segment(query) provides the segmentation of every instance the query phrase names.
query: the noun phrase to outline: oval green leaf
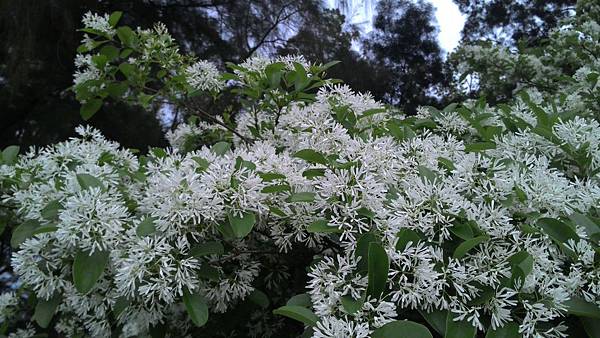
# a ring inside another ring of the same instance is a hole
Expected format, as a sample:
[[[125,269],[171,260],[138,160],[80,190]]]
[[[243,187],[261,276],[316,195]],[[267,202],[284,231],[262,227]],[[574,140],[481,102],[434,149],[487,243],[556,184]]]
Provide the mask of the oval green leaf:
[[[85,251],[81,250],[77,252],[74,260],[72,270],[74,286],[80,293],[85,294],[91,290],[101,276],[108,263],[109,257],[109,253],[106,251],[101,251],[97,250],[91,255]]]
[[[385,289],[388,277],[389,268],[390,266],[389,259],[385,250],[381,244],[374,242],[369,243],[368,256],[368,281],[367,294],[377,298],[381,296]]]
[[[189,316],[192,321],[197,327],[201,327],[205,325],[208,320],[209,313],[208,312],[208,307],[206,301],[204,297],[196,293],[190,293],[188,289],[184,289],[183,294],[183,301],[187,312]]]
[[[468,322],[464,321],[454,321],[454,317],[452,313],[448,312],[446,319],[446,329],[445,338],[471,338],[475,337],[477,329]]]
[[[32,317],[39,326],[43,328],[47,328],[55,313],[57,308],[60,303],[61,299],[60,295],[56,295],[49,299],[50,300],[39,299],[36,305],[35,310],[33,317]]]
[[[302,322],[310,326],[315,326],[318,321],[318,317],[309,309],[301,306],[291,305],[287,305],[279,308],[273,311],[274,314],[279,315],[285,316],[292,319]]]
[[[469,251],[485,241],[489,240],[489,236],[479,236],[465,241],[458,246],[455,250],[453,254],[453,258],[458,259],[459,259],[465,256],[468,252]]]
[[[304,149],[297,152],[292,156],[299,158],[300,158],[310,163],[314,163],[326,165],[328,162],[324,155],[312,149]]]
[[[414,322],[406,320],[401,321],[395,321],[388,323],[377,329],[372,333],[372,338],[433,338],[432,334],[424,325]]]
[[[200,243],[194,246],[190,251],[190,255],[196,257],[200,257],[213,254],[219,255],[224,253],[224,248],[221,242],[215,241]]]
[[[229,212],[228,216],[229,222],[234,235],[238,238],[243,238],[249,234],[253,227],[256,222],[255,214],[251,213],[245,213],[241,216],[236,216]]]

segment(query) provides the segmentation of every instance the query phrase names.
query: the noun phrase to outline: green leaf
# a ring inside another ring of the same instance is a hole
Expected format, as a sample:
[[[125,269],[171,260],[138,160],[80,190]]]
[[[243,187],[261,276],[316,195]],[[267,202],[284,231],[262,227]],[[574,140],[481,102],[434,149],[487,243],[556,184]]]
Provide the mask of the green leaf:
[[[104,45],[100,50],[100,54],[104,55],[107,59],[108,61],[112,61],[117,58],[119,57],[119,53],[120,53],[119,49],[114,46],[110,45]]]
[[[525,202],[527,199],[527,195],[522,189],[517,186],[516,185],[513,189],[516,195],[520,202]]]
[[[569,214],[569,218],[577,225],[581,226],[586,229],[586,232],[590,237],[596,234],[600,233],[600,225],[595,222],[591,219],[585,215],[578,213],[574,213],[570,215]]]
[[[446,319],[446,329],[445,338],[474,338],[476,334],[476,328],[472,326],[469,322],[463,321],[454,321],[454,316],[449,310]]]
[[[449,172],[451,172],[455,170],[456,169],[454,163],[450,160],[446,158],[442,157],[438,157],[438,166],[441,168],[445,169]]]
[[[366,271],[368,270],[368,259],[369,247],[370,243],[375,243],[379,242],[379,238],[375,234],[371,232],[366,232],[361,235],[358,239],[356,248],[355,253],[356,258],[360,257],[360,261],[357,264],[357,268],[359,272]]]
[[[291,194],[288,198],[287,201],[292,203],[297,202],[314,202],[315,200],[315,195],[317,195],[313,192],[299,192]]]
[[[497,328],[494,330],[489,329],[485,337],[486,338],[518,338],[523,336],[518,332],[519,328],[519,325],[513,322],[505,323],[503,327]]]
[[[294,86],[296,91],[300,91],[304,89],[308,84],[310,81],[306,73],[304,66],[294,61],[293,65],[295,70],[295,77]]]
[[[100,180],[95,177],[91,175],[87,174],[83,173],[85,174],[77,174],[76,177],[79,184],[83,191],[93,187],[104,188],[103,185]]]
[[[215,281],[219,281],[221,277],[221,273],[219,269],[210,265],[206,264],[204,264],[197,270],[197,274],[199,278]]]
[[[285,212],[278,208],[274,206],[270,206],[269,209],[270,212],[277,216],[282,217],[286,217],[286,216]]]
[[[268,296],[263,292],[257,289],[254,289],[253,292],[248,295],[249,300],[263,308],[268,308],[270,304],[270,302]]]
[[[92,62],[97,68],[102,69],[106,66],[109,60],[108,61],[108,57],[102,54],[100,54],[92,56]]]
[[[279,315],[285,316],[290,318],[304,323],[310,326],[315,326],[318,321],[318,317],[309,309],[301,306],[291,305],[287,305],[279,308],[273,311],[274,314]]]
[[[228,213],[228,217],[229,223],[234,234],[238,238],[244,238],[249,234],[256,222],[255,214],[251,213],[245,213],[241,216],[236,216],[231,213]]]
[[[358,298],[360,299],[355,299],[350,295],[345,295],[340,298],[340,299],[345,312],[349,314],[353,314],[360,310],[362,307],[364,303],[364,297]]]
[[[233,80],[234,81],[238,81],[239,79],[240,78],[236,75],[231,73],[222,73],[221,75],[221,79],[225,81]]]
[[[399,126],[395,121],[391,120],[387,122],[387,127],[391,135],[395,137],[397,139],[401,141],[402,141],[414,138],[416,134],[413,129],[412,129],[408,126]]]
[[[579,319],[583,327],[589,338],[600,338],[600,321],[589,318],[584,317],[580,317]]]
[[[357,208],[356,212],[358,215],[363,216],[367,218],[372,220],[375,219],[376,213],[371,210],[370,209],[365,207],[362,207],[358,209]]]
[[[302,175],[304,177],[311,179],[315,177],[320,177],[325,175],[325,169],[320,169],[322,168],[316,169],[318,168],[311,168],[313,169],[308,169],[303,172]]]
[[[312,303],[311,299],[309,295],[305,293],[301,293],[303,294],[299,294],[292,297],[287,301],[286,305],[291,306],[299,306],[307,308],[311,308],[312,307]]]
[[[227,142],[218,142],[211,147],[211,151],[216,154],[219,155],[223,155],[228,152],[231,148],[231,144]]]
[[[406,320],[400,320],[396,321],[390,322],[381,327],[376,329],[373,333],[371,337],[374,338],[433,338],[432,334],[424,325],[414,322]]]
[[[80,249],[75,256],[72,269],[73,281],[76,289],[83,294],[87,294],[93,287],[99,279],[108,263],[109,259],[109,253],[106,251],[102,251],[96,250],[92,255]]]
[[[127,63],[121,63],[118,67],[122,74],[126,76],[128,79],[132,77],[133,77],[134,73],[136,69],[134,65]]]
[[[19,146],[12,145],[7,147],[2,151],[1,157],[2,161],[0,161],[0,163],[3,163],[8,165],[12,165],[16,163],[17,161],[18,155],[20,148]]]
[[[518,278],[522,284],[525,279],[533,269],[534,260],[532,256],[526,251],[521,251],[511,256],[508,260],[511,266],[511,278],[513,285]]]
[[[325,71],[335,65],[339,64],[342,61],[332,61],[320,66],[319,67],[319,73]]]
[[[268,172],[266,173],[259,173],[258,175],[260,176],[263,181],[268,182],[276,180],[286,179],[286,176],[282,174],[273,172]]]
[[[32,236],[39,234],[51,232],[57,231],[59,227],[55,226],[40,226],[42,227],[38,227],[32,234]]]
[[[256,166],[253,162],[244,160],[242,157],[238,156],[236,159],[235,168],[236,170],[240,170],[243,168],[245,168],[254,171],[256,170]]]
[[[434,129],[438,126],[437,125],[433,120],[429,119],[419,119],[415,121],[414,126],[416,128],[423,128]]]
[[[287,184],[275,184],[277,185],[272,185],[264,187],[261,191],[263,193],[275,193],[287,191],[291,190],[291,187]]]
[[[117,28],[117,35],[119,39],[125,46],[132,47],[135,41],[135,34],[131,28],[127,26],[124,26]]]
[[[586,317],[591,318],[600,319],[600,309],[597,304],[590,303],[581,298],[577,297],[573,297],[564,303],[567,308],[568,313],[574,315],[581,317]]]
[[[208,320],[208,306],[206,300],[202,295],[195,293],[190,293],[186,287],[183,291],[183,301],[188,314],[192,321],[197,327],[201,327],[205,325]]]
[[[369,109],[362,112],[357,118],[359,120],[363,118],[386,112],[386,109],[384,108],[371,108],[373,109]]]
[[[56,293],[53,297],[48,300],[38,299],[32,319],[42,328],[47,328],[53,317],[55,313],[57,308],[61,301],[61,296]]]
[[[275,88],[279,87],[281,80],[282,73],[281,72],[282,70],[285,66],[286,65],[280,62],[278,62],[268,65],[265,69],[265,74],[268,80],[269,87],[271,88]]]
[[[477,142],[479,143],[474,143],[465,145],[465,152],[480,152],[491,149],[495,149],[497,145],[493,142]]]
[[[477,246],[482,243],[486,242],[489,238],[489,237],[485,235],[483,236],[479,236],[465,241],[458,246],[455,250],[453,254],[453,258],[458,259],[459,259],[465,256],[468,252],[469,251]]]
[[[233,239],[236,237],[233,231],[232,226],[228,223],[230,222],[225,222],[221,223],[217,223],[216,226],[218,231],[222,234],[225,239]]]
[[[294,157],[300,158],[310,163],[314,163],[326,165],[328,162],[324,155],[314,150],[310,149],[304,149],[295,153],[293,156]]]
[[[50,201],[41,211],[40,213],[43,218],[47,220],[56,220],[58,217],[59,210],[63,209],[63,205],[59,202],[61,201],[57,199],[57,200]]]
[[[468,240],[473,238],[474,234],[473,235],[473,230],[469,223],[467,222],[458,222],[452,226],[450,229],[451,232],[458,237],[464,240]]]
[[[390,264],[389,259],[385,250],[381,244],[374,242],[369,243],[368,256],[368,281],[367,294],[377,298],[379,298],[384,291],[386,286]]]
[[[108,21],[111,27],[115,27],[119,21],[123,13],[120,11],[116,11],[110,14],[109,21]]]
[[[550,218],[542,218],[537,221],[537,225],[551,238],[560,243],[564,244],[570,239],[578,241],[579,237],[575,231],[569,226],[563,222],[559,220]]]
[[[208,255],[219,255],[224,253],[224,248],[221,242],[215,241],[207,242],[197,244],[193,247],[192,247],[190,251],[190,255],[194,257],[200,257]]]
[[[139,224],[136,229],[136,232],[137,236],[142,237],[148,236],[156,231],[154,220],[152,217],[145,217]]]
[[[397,233],[398,240],[396,244],[396,250],[400,251],[404,251],[404,250],[407,246],[409,242],[412,243],[413,248],[421,238],[416,231],[408,228],[403,228]]]
[[[479,306],[488,303],[495,295],[496,294],[494,289],[488,286],[483,285],[479,287],[479,294],[472,299],[467,303],[470,306]]]
[[[13,230],[11,240],[11,247],[16,248],[27,239],[33,235],[35,231],[39,228],[40,224],[37,220],[27,220],[21,224]]]
[[[130,305],[130,301],[125,297],[120,297],[116,299],[115,303],[112,308],[113,309],[112,311],[115,317],[117,317]]]
[[[112,98],[117,99],[119,99],[123,97],[127,90],[129,88],[127,83],[125,82],[112,82],[107,85],[106,90]]]
[[[155,147],[150,149],[152,154],[156,157],[159,158],[166,158],[168,155],[166,151],[164,149]]]
[[[87,121],[88,120],[101,108],[102,104],[103,103],[101,99],[91,99],[86,102],[81,106],[80,110],[80,114],[83,119]]]
[[[442,336],[444,335],[446,330],[446,326],[447,310],[434,310],[430,312],[427,312],[423,310],[418,310],[422,317],[426,320],[428,324],[432,327]]]
[[[343,232],[342,230],[334,226],[330,226],[329,227],[328,222],[329,221],[322,219],[313,222],[306,228],[307,232],[312,233],[339,233]]]
[[[127,58],[133,51],[133,50],[129,48],[126,48],[121,51],[120,56],[122,58]]]
[[[417,168],[420,176],[421,177],[432,183],[436,181],[438,182],[440,181],[440,177],[437,173],[426,167],[418,164]]]

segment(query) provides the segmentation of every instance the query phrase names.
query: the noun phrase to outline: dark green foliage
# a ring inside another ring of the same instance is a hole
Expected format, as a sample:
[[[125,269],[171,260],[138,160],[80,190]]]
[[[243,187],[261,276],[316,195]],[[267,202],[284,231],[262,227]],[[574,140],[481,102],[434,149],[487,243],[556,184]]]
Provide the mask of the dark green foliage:
[[[490,39],[508,45],[516,45],[521,39],[527,45],[539,44],[542,38],[546,37],[550,29],[557,26],[559,20],[565,16],[570,15],[575,6],[576,0],[552,0],[548,1],[542,0],[516,1],[498,0],[486,1],[464,0],[453,0],[466,15],[466,21],[462,33],[463,39],[467,41],[475,41],[481,39]]]
[[[443,88],[447,83],[444,75],[442,52],[437,40],[438,29],[435,25],[432,5],[425,1],[393,0],[383,0],[378,3],[373,32],[366,42],[365,47],[368,52],[373,58],[371,62],[381,65],[386,71],[386,76],[379,80],[385,82],[387,88],[384,99],[391,103],[398,104],[410,113],[415,111],[418,106],[436,102],[443,94]]]

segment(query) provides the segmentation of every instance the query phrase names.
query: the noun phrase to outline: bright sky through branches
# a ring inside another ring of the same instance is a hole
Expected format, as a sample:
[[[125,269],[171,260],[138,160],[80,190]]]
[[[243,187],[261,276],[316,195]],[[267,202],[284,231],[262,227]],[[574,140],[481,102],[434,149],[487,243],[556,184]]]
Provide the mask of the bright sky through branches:
[[[440,31],[438,38],[440,42],[441,47],[448,52],[453,50],[457,46],[460,39],[461,31],[465,22],[465,17],[461,13],[457,5],[451,0],[430,0],[436,9],[435,13],[438,23]]]
[[[434,5],[436,19],[440,30],[438,38],[440,42],[440,46],[447,52],[451,51],[457,46],[460,39],[460,34],[465,22],[465,17],[461,14],[457,5],[451,0],[428,0]],[[336,7],[344,12],[342,8],[344,3],[348,12],[344,13],[352,23],[357,24],[362,27],[365,33],[372,29],[372,16],[376,15],[375,9],[377,0],[327,0],[328,7]]]

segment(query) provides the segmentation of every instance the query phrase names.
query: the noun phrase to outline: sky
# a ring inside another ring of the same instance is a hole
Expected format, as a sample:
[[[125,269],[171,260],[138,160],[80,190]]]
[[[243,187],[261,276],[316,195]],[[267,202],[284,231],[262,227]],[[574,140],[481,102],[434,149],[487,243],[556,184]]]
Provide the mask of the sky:
[[[429,0],[436,9],[436,17],[439,26],[440,32],[438,36],[440,46],[448,52],[453,50],[457,46],[460,39],[460,34],[465,22],[465,17],[461,13],[457,5],[451,0]]]
[[[435,7],[435,14],[440,31],[438,38],[441,46],[446,52],[450,52],[457,46],[460,39],[460,34],[465,21],[465,17],[460,12],[457,5],[451,0],[428,0]],[[347,17],[351,17],[351,22],[359,25],[365,32],[369,32],[372,28],[372,17],[375,13],[374,9],[378,0],[326,0],[330,7],[340,7],[342,3],[346,3],[352,12],[347,14]]]

